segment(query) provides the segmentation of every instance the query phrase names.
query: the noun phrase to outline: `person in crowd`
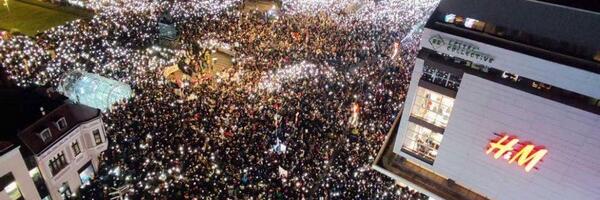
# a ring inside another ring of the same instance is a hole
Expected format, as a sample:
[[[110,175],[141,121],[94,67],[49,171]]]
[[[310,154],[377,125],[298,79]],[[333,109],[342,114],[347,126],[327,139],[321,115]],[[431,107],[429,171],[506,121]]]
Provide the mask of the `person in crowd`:
[[[424,20],[437,4],[436,0],[384,0],[378,1],[356,0],[315,0],[299,1],[283,0],[280,15],[274,20],[267,20],[261,12],[244,10],[240,0],[182,1],[174,2],[143,0],[98,1],[90,0],[81,4],[99,13],[90,20],[77,20],[41,33],[34,37],[14,36],[0,40],[0,66],[18,86],[47,85],[57,87],[63,74],[76,70],[89,71],[127,83],[133,88],[135,94],[130,100],[118,104],[104,114],[110,146],[103,154],[96,178],[76,195],[86,199],[107,199],[119,188],[128,188],[123,195],[133,199],[426,199],[424,195],[405,187],[398,186],[390,179],[370,168],[404,100],[418,45],[415,39],[404,40],[415,24]],[[204,66],[211,66],[209,49],[215,46],[226,47],[235,52],[234,65],[206,79],[171,83],[163,76],[162,69],[178,63],[189,67],[191,73],[205,73]],[[157,51],[153,46],[159,38],[158,20],[168,12],[179,34],[176,47]]]

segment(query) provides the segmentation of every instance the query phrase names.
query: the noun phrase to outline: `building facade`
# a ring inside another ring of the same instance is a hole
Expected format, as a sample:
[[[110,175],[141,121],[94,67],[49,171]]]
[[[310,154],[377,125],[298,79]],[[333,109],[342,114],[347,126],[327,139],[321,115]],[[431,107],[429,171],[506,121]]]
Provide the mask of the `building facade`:
[[[23,101],[24,107],[39,106],[39,115],[31,117],[27,115],[21,119],[29,122],[22,123],[14,137],[2,138],[5,143],[12,143],[13,149],[2,154],[3,163],[12,163],[9,165],[3,164],[0,168],[0,174],[4,190],[0,195],[0,199],[69,199],[76,196],[79,188],[93,179],[99,164],[99,157],[103,151],[107,149],[108,144],[106,140],[105,131],[100,110],[65,100],[46,99],[37,101]],[[33,96],[26,96],[27,99]],[[44,98],[39,96],[35,98]]]
[[[600,60],[596,59],[600,50],[600,39],[585,37],[600,34],[600,16],[597,12],[540,2],[510,0],[510,2],[449,0],[441,3],[426,25],[404,106],[374,165],[375,169],[436,199],[600,199],[600,150]],[[573,28],[595,25],[584,33],[579,33]],[[525,27],[523,19],[532,20],[536,27]],[[510,12],[521,22],[501,14]],[[547,18],[546,11],[556,16]]]
[[[1,145],[2,149],[2,156],[0,156],[0,163],[2,163],[2,167],[0,169],[0,173],[3,177],[0,177],[0,189],[3,189],[0,193],[0,199],[41,199],[40,195],[37,190],[33,178],[30,174],[20,151],[20,146],[5,142]]]
[[[91,113],[87,116],[82,116],[69,123],[65,120],[65,129],[70,129],[57,140],[35,154],[35,159],[38,164],[38,167],[48,186],[52,199],[64,199],[69,196],[75,196],[75,193],[81,185],[90,181],[94,176],[99,164],[99,157],[102,152],[107,149],[107,145],[103,123],[98,111],[96,117]],[[66,117],[62,117],[56,122],[52,122],[56,129],[48,128],[50,131],[54,130],[58,131],[58,123]],[[68,108],[76,110],[78,108]],[[39,133],[34,133],[37,137]],[[68,105],[67,107],[72,106],[76,105]]]

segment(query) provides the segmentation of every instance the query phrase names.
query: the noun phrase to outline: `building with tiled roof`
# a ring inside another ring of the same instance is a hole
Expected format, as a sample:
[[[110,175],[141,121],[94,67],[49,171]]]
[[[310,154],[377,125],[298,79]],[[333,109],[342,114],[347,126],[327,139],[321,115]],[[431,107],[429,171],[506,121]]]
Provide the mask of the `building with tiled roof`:
[[[0,89],[0,108],[2,112],[3,125],[0,129],[0,159],[3,164],[0,168],[0,196],[0,200],[7,199],[64,199],[74,195],[78,188],[92,179],[99,164],[99,156],[107,147],[104,127],[100,110],[81,104],[74,103],[63,96],[51,90],[42,88],[33,89],[7,88]]]

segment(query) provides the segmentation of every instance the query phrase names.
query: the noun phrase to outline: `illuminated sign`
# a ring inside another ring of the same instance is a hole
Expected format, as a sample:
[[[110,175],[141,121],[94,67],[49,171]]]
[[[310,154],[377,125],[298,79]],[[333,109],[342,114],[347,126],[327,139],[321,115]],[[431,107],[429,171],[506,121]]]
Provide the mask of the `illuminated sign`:
[[[536,166],[549,151],[542,146],[536,146],[530,143],[526,142],[519,142],[520,140],[513,136],[509,136],[505,134],[497,134],[498,138],[495,139],[490,142],[486,154],[494,153],[492,154],[495,159],[502,158],[508,160],[508,163],[512,163],[516,161],[519,166],[524,166],[526,172],[528,172]]]

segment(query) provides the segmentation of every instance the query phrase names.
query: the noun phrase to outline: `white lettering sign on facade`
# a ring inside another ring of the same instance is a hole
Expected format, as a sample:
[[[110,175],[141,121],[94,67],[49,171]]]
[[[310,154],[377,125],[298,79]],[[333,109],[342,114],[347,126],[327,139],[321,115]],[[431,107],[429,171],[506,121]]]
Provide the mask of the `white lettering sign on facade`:
[[[469,60],[476,61],[481,61],[486,64],[492,64],[495,58],[490,55],[486,54],[479,51],[479,47],[476,46],[463,41],[448,38],[444,38],[438,34],[429,38],[429,42],[434,50],[442,50],[454,56],[461,57]]]
[[[421,47],[467,60],[477,64],[481,64],[486,66],[495,68],[552,85],[559,86],[565,89],[592,97],[600,98],[600,80],[600,75],[592,72],[553,62],[529,55],[469,39],[427,28],[424,29],[422,37]],[[468,53],[467,49],[479,53],[479,59],[453,52],[452,49],[459,49],[460,45],[457,44],[463,44],[470,47],[464,48],[464,53]],[[455,41],[450,45],[450,40]],[[485,60],[487,55],[488,61]]]

